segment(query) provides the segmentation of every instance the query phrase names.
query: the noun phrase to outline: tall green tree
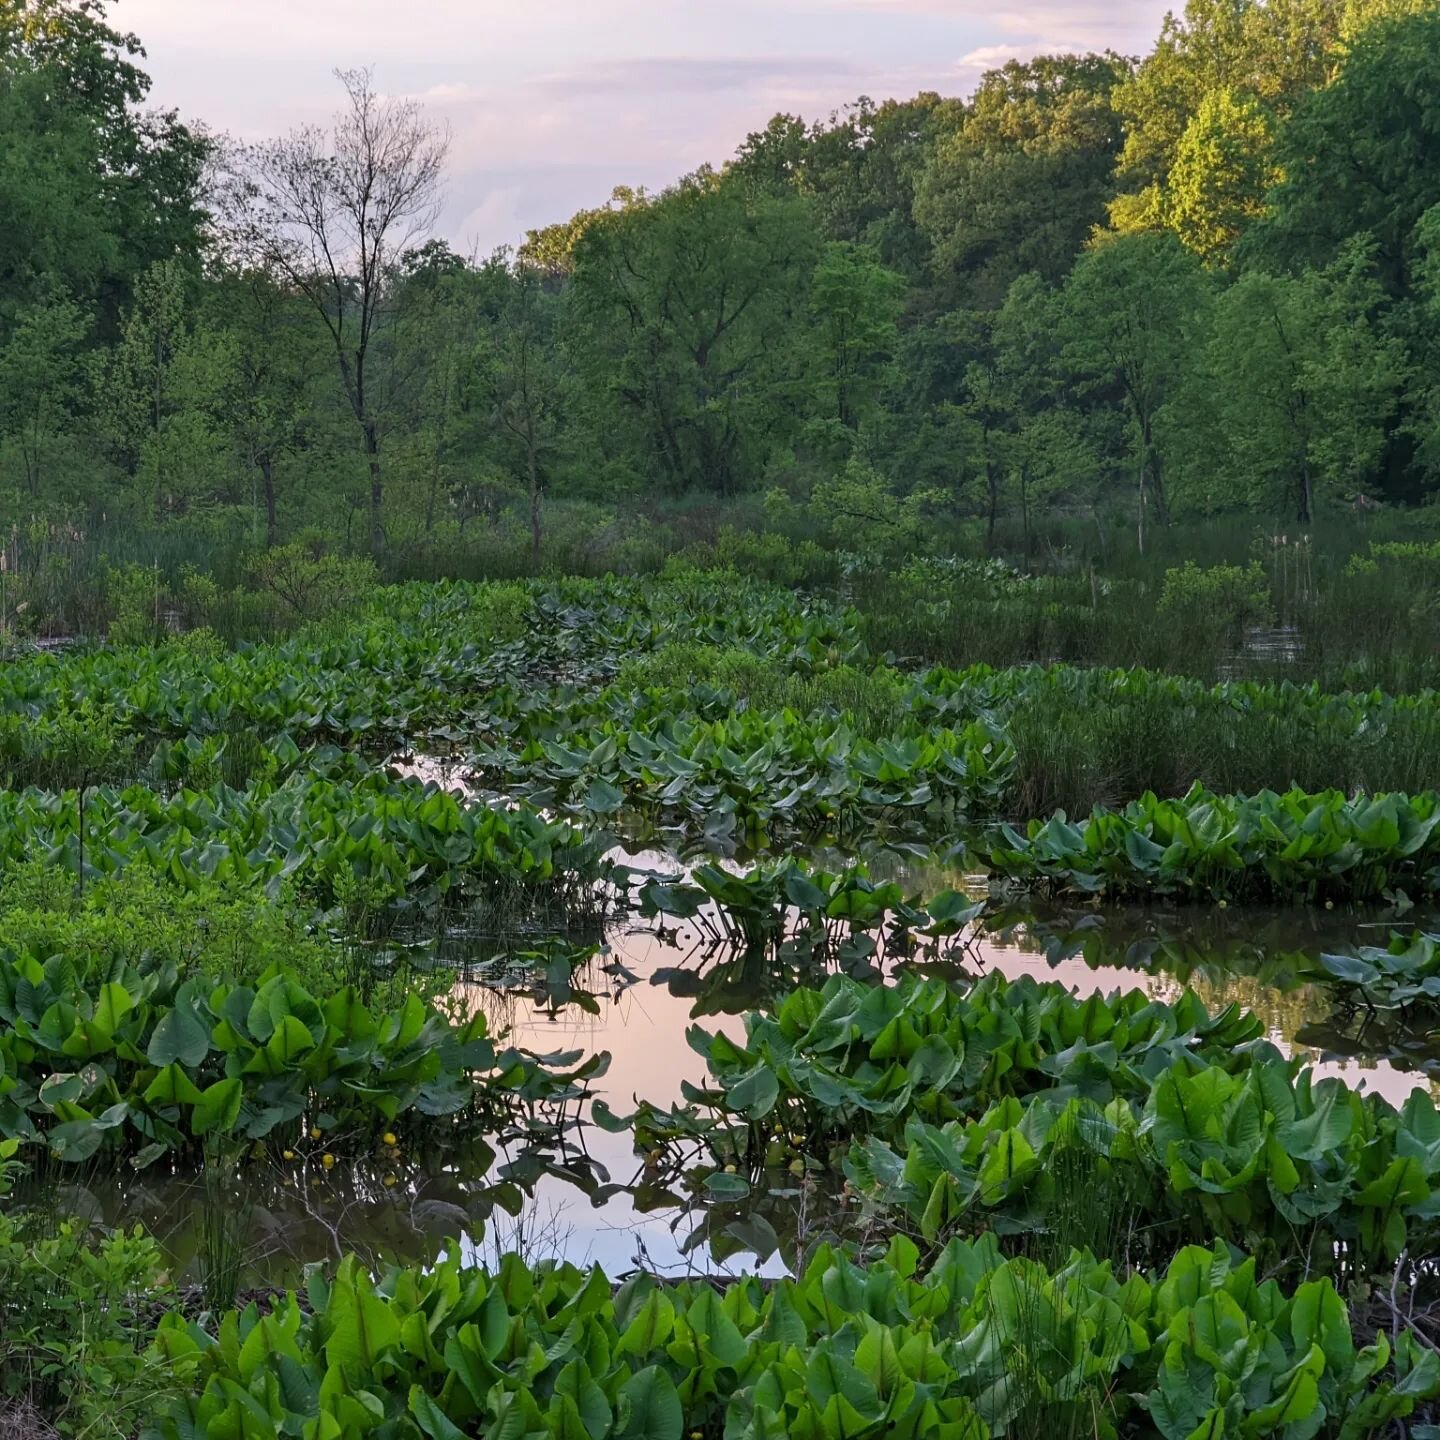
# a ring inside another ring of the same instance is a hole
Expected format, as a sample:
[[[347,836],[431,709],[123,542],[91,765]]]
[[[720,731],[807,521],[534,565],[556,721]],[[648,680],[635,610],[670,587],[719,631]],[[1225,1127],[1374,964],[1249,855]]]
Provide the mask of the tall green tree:
[[[20,311],[7,342],[0,349],[0,431],[12,444],[21,464],[20,490],[32,503],[43,500],[51,455],[63,445],[67,432],[79,427],[78,406],[90,387],[86,345],[91,325],[86,312],[62,291],[54,290]]]
[[[264,542],[268,548],[278,543],[281,535],[281,476],[305,448],[319,378],[325,373],[324,337],[316,327],[313,311],[284,276],[262,265],[217,268],[206,291],[211,325],[226,338],[235,374],[227,416],[241,464],[255,479],[259,502],[251,513],[264,512]]]
[[[949,304],[998,309],[1011,283],[1021,274],[1035,271],[1053,284],[1064,277],[1095,227],[1103,223],[1121,137],[1120,121],[1110,101],[1113,90],[1128,74],[1128,64],[1115,55],[1045,56],[1025,63],[1015,61],[984,76],[960,129],[939,141],[917,183],[914,216],[930,243],[933,269]]]
[[[991,330],[994,353],[994,382],[1010,420],[1005,455],[1011,486],[1018,504],[1026,549],[1030,548],[1034,512],[1052,504],[1093,505],[1102,461],[1085,415],[1072,398],[1062,359],[1061,295],[1037,274],[1021,276],[1010,288]]]
[[[822,123],[808,125],[796,116],[778,115],[765,130],[748,136],[728,171],[744,183],[776,191],[792,189],[807,198],[824,238],[872,246],[883,264],[916,280],[928,270],[929,246],[913,216],[918,182],[937,142],[960,127],[965,108],[962,103],[928,91],[911,99],[876,102],[865,96]]]
[[[583,368],[593,392],[609,399],[629,423],[637,470],[658,472],[672,489],[732,495],[758,476],[774,447],[793,432],[799,419],[793,404],[802,381],[796,340],[804,321],[808,283],[820,245],[807,204],[797,195],[770,195],[703,172],[643,206],[610,215],[587,229],[576,246],[573,288]]]
[[[561,300],[545,292],[537,269],[523,264],[511,272],[504,299],[476,351],[474,388],[484,414],[489,416],[495,449],[505,473],[518,482],[525,496],[530,535],[532,569],[539,571],[542,555],[544,501],[556,471],[564,459],[568,409],[574,404],[572,375],[555,337]]]
[[[1170,228],[1211,259],[1220,258],[1240,227],[1262,211],[1267,190],[1285,164],[1273,146],[1295,109],[1331,82],[1351,43],[1383,18],[1417,10],[1417,0],[1188,0],[1182,15],[1168,14],[1154,49],[1115,93],[1114,102],[1124,121],[1125,142],[1117,170],[1118,193],[1110,207],[1112,227],[1122,232]]]
[[[815,268],[810,289],[810,309],[818,327],[817,350],[819,361],[820,414],[852,432],[873,414],[888,378],[899,337],[899,320],[906,290],[904,277],[882,265],[873,249],[844,241],[827,244]]]
[[[1384,297],[1363,247],[1355,246],[1326,271],[1289,276],[1250,271],[1217,296],[1213,312],[1213,332],[1196,374],[1210,392],[1219,445],[1193,436],[1211,482],[1230,480],[1228,502],[1289,513],[1307,525],[1320,505],[1367,492],[1377,474],[1407,368],[1403,344],[1383,328]]]
[[[110,27],[101,0],[0,0],[0,303],[0,336],[22,307],[58,285],[82,304],[97,304],[102,334],[112,335],[116,318],[138,277],[160,260],[197,253],[201,226],[200,179],[208,148],[204,139],[179,121],[175,113],[142,109],[151,82],[137,62],[144,57],[138,38]]]
[[[1138,538],[1142,551],[1151,522],[1167,523],[1168,507],[1157,423],[1161,410],[1177,386],[1196,333],[1203,333],[1209,288],[1195,258],[1170,234],[1144,234],[1114,238],[1082,257],[1066,282],[1061,317],[1064,359],[1084,393],[1115,401],[1128,419],[1132,451]]]
[[[137,284],[134,301],[123,319],[120,338],[110,355],[105,382],[105,414],[109,436],[133,485],[139,517],[164,522],[190,516],[226,496],[232,474],[229,419],[236,392],[236,366],[229,336],[195,320],[188,293],[189,279],[179,261],[158,262]]]
[[[1188,248],[1212,265],[1227,262],[1242,234],[1265,213],[1265,195],[1281,178],[1274,151],[1275,121],[1272,112],[1251,94],[1226,87],[1205,94],[1178,143],[1158,215]]]
[[[1280,263],[1321,267],[1333,261],[1351,237],[1362,236],[1373,242],[1380,276],[1391,296],[1405,298],[1413,285],[1419,221],[1440,198],[1440,9],[1431,8],[1420,14],[1375,22],[1363,29],[1348,49],[1334,80],[1305,99],[1281,134],[1278,159],[1285,179],[1270,195],[1271,216],[1255,237],[1253,250]]]
[[[1406,396],[1408,439],[1416,446],[1416,462],[1422,473],[1425,489],[1432,494],[1440,483],[1440,202],[1425,212],[1417,223],[1414,241],[1414,273],[1417,304],[1416,337],[1411,346],[1410,382]]]

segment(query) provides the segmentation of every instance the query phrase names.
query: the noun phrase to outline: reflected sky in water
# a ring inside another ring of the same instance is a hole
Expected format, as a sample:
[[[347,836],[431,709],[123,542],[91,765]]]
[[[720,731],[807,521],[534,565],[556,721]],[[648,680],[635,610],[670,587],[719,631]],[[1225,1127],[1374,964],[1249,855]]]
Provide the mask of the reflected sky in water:
[[[972,933],[963,959],[966,969],[1059,982],[1081,996],[1138,988],[1156,1000],[1174,1001],[1189,984],[1213,1010],[1233,1001],[1257,1013],[1279,1049],[1314,1062],[1317,1072],[1381,1094],[1397,1107],[1422,1080],[1386,1061],[1364,1058],[1322,1058],[1293,1042],[1301,1027],[1324,1020],[1329,1009],[1324,991],[1303,984],[1282,990],[1251,973],[1226,969],[1236,961],[1262,970],[1277,955],[1381,942],[1389,928],[1382,919],[1301,911],[1148,911],[1085,912],[1039,922],[1008,924],[995,933]],[[634,984],[611,989],[597,985],[598,1016],[571,1007],[556,1011],[470,984],[463,987],[467,1003],[478,1004],[497,1022],[511,1024],[516,1043],[533,1050],[604,1049],[613,1055],[609,1072],[595,1087],[615,1112],[629,1113],[638,1098],[664,1105],[680,1100],[682,1081],[704,1082],[705,1062],[686,1042],[686,1029],[695,1023],[696,1000],[656,980],[657,972],[681,968],[703,975],[724,957],[704,957],[694,927],[683,928],[676,944],[665,943],[653,932],[622,921],[608,932],[609,956],[639,978]],[[598,1210],[564,1183],[546,1178],[538,1188],[533,1206],[541,1228],[570,1259],[601,1262],[612,1275],[639,1267],[671,1274],[714,1267],[702,1253],[687,1258],[680,1247],[691,1225],[688,1216],[637,1213],[628,1195],[615,1196]],[[630,1137],[589,1128],[585,1148],[618,1182],[636,1180],[638,1168]],[[1187,979],[1165,969],[1150,974],[1123,963],[1099,964],[1064,951],[1080,943],[1089,928],[1088,950],[1163,961],[1172,954]],[[919,893],[934,893],[960,878],[904,867],[903,879]],[[698,1024],[743,1040],[741,1018],[701,1014]],[[626,857],[638,865],[674,869],[674,859],[649,851]],[[772,1259],[766,1271],[777,1274],[783,1267]]]
[[[757,956],[742,964],[733,951],[706,950],[694,923],[664,932],[628,917],[581,938],[532,936],[518,946],[556,955],[548,985],[509,941],[456,925],[434,946],[434,959],[460,974],[451,996],[462,1011],[480,1010],[514,1044],[537,1053],[609,1051],[611,1066],[592,1092],[624,1115],[642,1098],[664,1107],[681,1099],[682,1082],[703,1083],[706,1064],[685,1039],[691,1024],[743,1038],[742,1013],[764,1006],[796,984],[794,972]],[[623,1188],[597,1207],[574,1183],[544,1175],[516,1218],[500,1213],[479,1225],[481,1178],[448,1161],[437,1166],[412,1165],[398,1187],[384,1188],[381,1166],[338,1167],[327,1176],[295,1165],[272,1172],[262,1162],[243,1169],[233,1194],[219,1201],[248,1216],[251,1283],[294,1284],[302,1264],[353,1248],[374,1260],[429,1260],[446,1236],[464,1232],[466,1253],[482,1259],[513,1248],[531,1257],[601,1263],[613,1277],[637,1269],[674,1275],[717,1269],[706,1249],[684,1250],[695,1216],[677,1210],[643,1214]],[[940,968],[1057,981],[1081,995],[1139,988],[1155,1000],[1174,1000],[1188,984],[1212,1010],[1234,1001],[1260,1015],[1273,1042],[1289,1055],[1302,1028],[1323,1022],[1330,1010],[1324,991],[1296,982],[1298,957],[1386,941],[1391,918],[1310,910],[1112,909],[994,912]],[[194,1279],[204,1206],[204,1188],[192,1177],[166,1177],[147,1172],[131,1177],[83,1177],[61,1203],[113,1223],[144,1223],[169,1247],[179,1275]],[[1321,1073],[1380,1094],[1398,1107],[1421,1080],[1384,1059],[1325,1057],[1299,1050]],[[584,1125],[575,1142],[620,1187],[641,1178],[631,1136]],[[983,883],[892,855],[871,863],[872,875],[900,880],[908,893],[934,895],[949,887],[983,890]],[[674,857],[650,850],[617,856],[643,869],[678,873]],[[753,1255],[743,1254],[719,1269],[756,1269]],[[595,953],[570,973],[575,943]],[[761,1273],[781,1273],[784,1262],[772,1257]],[[825,972],[815,967],[806,978],[817,985]]]

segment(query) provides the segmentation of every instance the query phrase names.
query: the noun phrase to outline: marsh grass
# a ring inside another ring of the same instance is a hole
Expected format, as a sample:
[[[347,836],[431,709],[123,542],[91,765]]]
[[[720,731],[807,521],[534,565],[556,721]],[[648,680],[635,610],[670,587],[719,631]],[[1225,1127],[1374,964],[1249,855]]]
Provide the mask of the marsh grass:
[[[212,1148],[206,1154],[201,1179],[201,1208],[197,1263],[200,1288],[205,1308],[214,1315],[234,1306],[246,1267],[247,1248],[254,1208],[253,1193],[239,1177],[234,1156]]]
[[[672,644],[623,665],[616,679],[617,688],[631,687],[637,690],[680,684],[705,685],[730,692],[738,706],[766,715],[788,710],[798,714],[843,716],[860,734],[870,738],[894,735],[914,726],[909,696],[911,686],[906,676],[894,670],[844,664],[805,671],[743,651],[690,644]]]
[[[1016,756],[1007,810],[1018,817],[1044,816],[1062,808],[1072,815],[1086,813],[1097,804],[1120,805],[1150,790],[1163,797],[1184,795],[1196,781],[1217,793],[1240,794],[1289,789],[1419,793],[1433,786],[1440,775],[1440,708],[1395,709],[1373,727],[1359,727],[1307,705],[1264,711],[1244,711],[1218,692],[1182,700],[1160,689],[1112,690],[1088,702],[1083,692],[1041,686],[1004,717]]]
[[[1047,1212],[1047,1225],[1027,1233],[1020,1241],[1020,1252],[1052,1271],[1062,1270],[1076,1250],[1111,1260],[1122,1270],[1137,1262],[1137,1221],[1144,1207],[1135,1166],[1116,1166],[1103,1158],[1096,1147],[1105,1143],[1104,1137],[1081,1134],[1054,1148],[1050,1171],[1056,1198]],[[1104,1123],[1094,1118],[1087,1123],[1098,1126]]]
[[[1328,689],[1380,687],[1400,694],[1440,685],[1440,562],[1384,543],[1401,531],[1373,524],[1318,527],[1306,536],[1277,534],[1252,522],[1172,527],[1144,557],[1124,545],[1096,545],[1093,532],[1058,530],[1046,547],[1013,557],[1025,574],[1024,583],[995,586],[962,567],[952,579],[914,567],[864,566],[851,577],[844,595],[861,613],[861,633],[871,651],[923,663],[1007,665],[1064,662],[1083,665],[1140,666],[1213,681],[1225,678],[1315,680]],[[1282,652],[1254,641],[1253,626],[1272,619],[1291,642]],[[1178,586],[1176,574],[1216,583]],[[1245,584],[1219,584],[1244,573]],[[1188,592],[1193,604],[1176,604]]]
[[[1013,1267],[1002,1285],[987,1292],[990,1325],[1005,1341],[986,1378],[988,1408],[1005,1416],[1004,1433],[1016,1440],[1077,1440],[1112,1433],[1116,1407],[1113,1395],[1114,1375],[1125,1346],[1121,1327],[1110,1328],[1098,1347],[1083,1331],[1086,1292],[1081,1273],[1085,1257],[1111,1261],[1121,1275],[1138,1260],[1136,1223],[1142,1205],[1129,1167],[1111,1167],[1097,1151],[1103,1137],[1080,1134],[1054,1150],[1050,1174],[1056,1196],[1043,1225],[1005,1242],[1004,1250],[1028,1263]]]

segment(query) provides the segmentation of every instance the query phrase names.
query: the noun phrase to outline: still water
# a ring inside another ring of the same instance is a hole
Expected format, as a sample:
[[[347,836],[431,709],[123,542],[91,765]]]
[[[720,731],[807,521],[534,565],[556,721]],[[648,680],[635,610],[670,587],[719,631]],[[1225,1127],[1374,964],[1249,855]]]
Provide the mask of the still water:
[[[752,1254],[719,1264],[702,1248],[684,1248],[695,1217],[677,1209],[642,1213],[631,1188],[641,1177],[631,1138],[582,1123],[571,1137],[565,1174],[541,1173],[517,1216],[489,1211],[487,1184],[444,1158],[413,1156],[322,1171],[318,1166],[247,1164],[228,1190],[185,1176],[89,1177],[67,1184],[61,1206],[112,1224],[144,1223],[169,1249],[178,1278],[197,1279],[208,1215],[243,1216],[247,1284],[293,1285],[305,1264],[355,1249],[375,1260],[433,1258],[445,1237],[461,1234],[465,1251],[481,1258],[507,1249],[600,1264],[614,1277],[636,1269],[668,1274],[757,1268]],[[1139,988],[1154,999],[1174,1000],[1188,984],[1213,1009],[1233,1001],[1259,1014],[1275,1044],[1314,1063],[1319,1072],[1381,1094],[1398,1106],[1418,1083],[1440,1090],[1440,1081],[1375,1056],[1330,1054],[1313,1039],[1329,1010],[1324,992],[1295,980],[1299,956],[1384,942],[1392,923],[1386,916],[1300,911],[1163,910],[1150,908],[992,914],[931,968],[957,975],[993,972],[1060,982],[1081,995]],[[494,938],[456,928],[435,944],[435,958],[459,975],[451,998],[462,1011],[481,1010],[513,1043],[536,1053],[609,1051],[610,1068],[591,1091],[621,1115],[642,1098],[664,1106],[680,1100],[682,1082],[703,1083],[706,1065],[685,1038],[693,1023],[742,1038],[741,1016],[795,983],[764,959],[705,949],[694,924],[666,932],[627,916],[589,938],[596,952],[572,973],[568,961],[545,974],[497,959]],[[618,857],[644,869],[675,870],[674,857],[643,851]],[[905,877],[926,894],[973,879],[915,873]],[[761,1272],[779,1273],[784,1262],[772,1256]],[[525,1157],[501,1153],[498,1167]]]

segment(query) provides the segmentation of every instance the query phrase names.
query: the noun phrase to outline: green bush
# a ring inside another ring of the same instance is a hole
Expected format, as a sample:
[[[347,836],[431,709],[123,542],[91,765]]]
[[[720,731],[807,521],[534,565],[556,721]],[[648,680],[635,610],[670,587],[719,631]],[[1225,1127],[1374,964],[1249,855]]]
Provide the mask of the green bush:
[[[1343,1301],[1326,1279],[1285,1292],[1223,1246],[1185,1248],[1163,1270],[1123,1276],[1081,1251],[1054,1267],[1002,1256],[989,1236],[951,1244],[923,1274],[914,1245],[897,1237],[884,1259],[863,1270],[822,1244],[798,1278],[766,1284],[751,1276],[720,1288],[704,1280],[663,1286],[643,1273],[615,1289],[603,1271],[505,1258],[494,1273],[463,1266],[456,1250],[430,1270],[392,1270],[375,1280],[350,1258],[331,1277],[313,1273],[304,1304],[294,1296],[224,1316],[216,1336],[168,1316],[155,1338],[184,1391],[144,1440],[188,1440],[201,1435],[259,1440],[281,1435],[409,1440],[523,1436],[543,1440],[719,1440],[980,1440],[1010,1434],[1194,1437],[1234,1433],[1254,1440],[1365,1436],[1411,1415],[1440,1389],[1440,1358],[1405,1331],[1358,1346]]]
[[[665,575],[672,577],[691,571],[730,570],[738,574],[790,587],[817,587],[835,583],[841,572],[841,561],[836,552],[824,549],[811,540],[793,541],[782,534],[771,531],[743,531],[724,525],[714,542],[697,542],[670,556],[665,564]]]
[[[274,596],[296,624],[351,614],[370,599],[379,582],[374,560],[366,556],[342,556],[322,549],[319,545],[298,542],[265,551],[253,561],[249,575],[256,589]]]
[[[300,983],[328,989],[350,974],[350,957],[284,892],[271,896],[243,886],[187,889],[138,866],[120,875],[94,877],[77,896],[73,875],[60,867],[39,861],[9,869],[0,888],[0,935],[4,953],[42,961],[66,956],[82,981],[134,966],[174,967],[181,976],[220,972],[248,982],[281,962]]]
[[[1246,627],[1266,623],[1273,618],[1268,579],[1259,560],[1244,567],[1224,564],[1201,568],[1188,559],[1181,567],[1166,570],[1156,609],[1158,615],[1180,628],[1181,644],[1190,644],[1194,635],[1223,635],[1237,639]]]
[[[173,1294],[158,1245],[141,1232],[108,1234],[96,1242],[78,1224],[62,1223],[52,1235],[0,1212],[0,1392],[19,1415],[40,1413],[59,1434],[95,1440],[129,1440],[177,1390],[174,1373],[167,1359],[148,1344],[154,1309],[171,1302]]]

